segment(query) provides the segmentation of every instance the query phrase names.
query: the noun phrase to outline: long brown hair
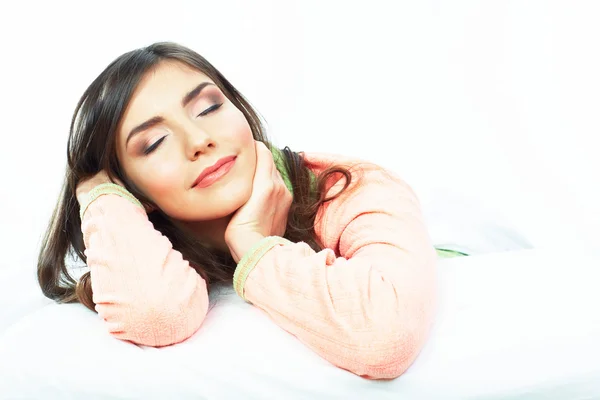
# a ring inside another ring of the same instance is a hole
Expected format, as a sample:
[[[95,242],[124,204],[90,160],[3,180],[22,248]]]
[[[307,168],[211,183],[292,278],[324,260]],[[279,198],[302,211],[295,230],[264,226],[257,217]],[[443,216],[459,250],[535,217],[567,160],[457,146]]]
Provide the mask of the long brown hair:
[[[37,266],[39,284],[45,296],[62,303],[79,302],[94,310],[90,273],[86,272],[78,281],[70,273],[65,260],[69,257],[86,261],[76,190],[77,183],[104,169],[112,179],[119,178],[128,190],[144,204],[152,204],[124,174],[116,155],[116,136],[117,128],[134,91],[145,74],[157,66],[160,61],[173,60],[183,63],[206,74],[245,116],[251,128],[255,140],[261,141],[272,149],[260,117],[247,101],[221,73],[199,54],[183,46],[173,43],[161,42],[123,54],[110,64],[89,86],[78,103],[72,118],[67,149],[67,168],[63,187],[41,247]],[[290,208],[285,237],[293,242],[304,241],[317,251],[323,249],[314,231],[315,217],[320,206],[333,198],[326,198],[326,183],[335,173],[345,178],[345,190],[350,183],[351,173],[343,166],[332,166],[317,176],[315,183],[311,182],[311,174],[301,153],[295,152],[286,147],[282,150],[285,165],[294,190],[293,202]],[[155,228],[170,240],[172,244],[209,284],[230,281],[236,266],[229,254],[210,251],[175,221],[158,209],[147,215]]]

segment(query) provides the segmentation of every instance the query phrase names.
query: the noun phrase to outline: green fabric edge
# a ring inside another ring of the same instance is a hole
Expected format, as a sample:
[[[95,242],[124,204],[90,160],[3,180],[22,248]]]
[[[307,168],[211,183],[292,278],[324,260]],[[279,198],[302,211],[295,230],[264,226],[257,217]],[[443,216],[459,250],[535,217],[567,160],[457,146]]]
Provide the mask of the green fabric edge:
[[[290,241],[284,238],[276,236],[268,236],[258,241],[242,258],[239,262],[234,272],[233,283],[234,289],[239,296],[246,301],[244,290],[245,283],[249,275],[257,264],[267,252],[277,245],[286,245],[291,243]],[[252,264],[248,261],[256,256],[255,262]]]
[[[435,248],[437,254],[439,258],[452,258],[459,257],[468,256],[468,254],[462,252],[451,250],[439,248]]]

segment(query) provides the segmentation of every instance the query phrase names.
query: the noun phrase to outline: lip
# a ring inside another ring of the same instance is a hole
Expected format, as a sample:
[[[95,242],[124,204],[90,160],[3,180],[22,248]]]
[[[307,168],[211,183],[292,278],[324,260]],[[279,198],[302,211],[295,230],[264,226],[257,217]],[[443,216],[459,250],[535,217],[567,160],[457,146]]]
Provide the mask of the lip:
[[[220,159],[214,164],[204,169],[194,182],[192,188],[204,188],[210,186],[222,177],[227,174],[234,164],[237,156],[228,156]]]

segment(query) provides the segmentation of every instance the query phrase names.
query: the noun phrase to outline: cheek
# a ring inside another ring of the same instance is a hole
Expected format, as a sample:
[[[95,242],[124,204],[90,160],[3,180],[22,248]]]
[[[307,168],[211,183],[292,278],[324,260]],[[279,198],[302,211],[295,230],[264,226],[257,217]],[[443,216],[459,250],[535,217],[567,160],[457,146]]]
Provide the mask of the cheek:
[[[160,168],[153,168],[149,171],[145,171],[144,175],[140,177],[142,182],[145,193],[149,196],[152,201],[159,205],[166,200],[168,202],[170,197],[177,193],[181,188],[181,170],[174,162],[159,162]]]
[[[254,146],[254,140],[251,129],[243,113],[232,105],[231,110],[226,117],[228,127],[228,139],[234,143],[238,143],[241,147]]]
[[[244,154],[245,164],[246,170],[248,175],[246,180],[247,180],[251,190],[251,184],[256,166],[256,152],[255,141],[250,126],[242,113],[238,110],[238,115],[235,121],[235,129],[231,130],[235,133],[235,138],[233,138]]]

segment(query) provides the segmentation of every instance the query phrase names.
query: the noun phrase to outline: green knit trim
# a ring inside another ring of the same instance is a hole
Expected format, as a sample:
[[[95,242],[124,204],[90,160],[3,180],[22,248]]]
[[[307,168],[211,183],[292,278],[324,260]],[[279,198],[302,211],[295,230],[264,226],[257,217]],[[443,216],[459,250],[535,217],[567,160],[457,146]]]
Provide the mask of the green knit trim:
[[[452,258],[457,257],[468,256],[468,254],[462,252],[451,250],[439,248],[434,249],[436,250],[438,257],[443,258]]]
[[[96,186],[91,190],[88,193],[83,204],[80,205],[80,219],[83,220],[83,216],[85,212],[91,203],[99,197],[103,195],[113,194],[124,198],[130,201],[131,203],[144,209],[141,203],[128,191],[123,187],[119,185],[112,183],[104,183]]]
[[[272,153],[274,162],[283,179],[286,186],[292,194],[294,193],[292,184],[288,174],[283,153],[281,150],[276,148],[277,147],[272,147],[271,151]]]
[[[292,243],[288,240],[278,236],[270,236],[262,239],[255,244],[242,258],[239,262],[234,272],[233,283],[236,293],[246,301],[247,301],[244,294],[244,288],[247,278],[254,268],[265,254],[274,247],[278,245],[284,245]]]
[[[283,179],[286,186],[292,194],[294,194],[293,186],[290,179],[286,166],[283,151],[273,146],[271,150],[275,164]],[[316,184],[316,178],[315,174],[311,171],[309,171],[310,178],[311,192],[312,194],[316,194],[317,187]]]

